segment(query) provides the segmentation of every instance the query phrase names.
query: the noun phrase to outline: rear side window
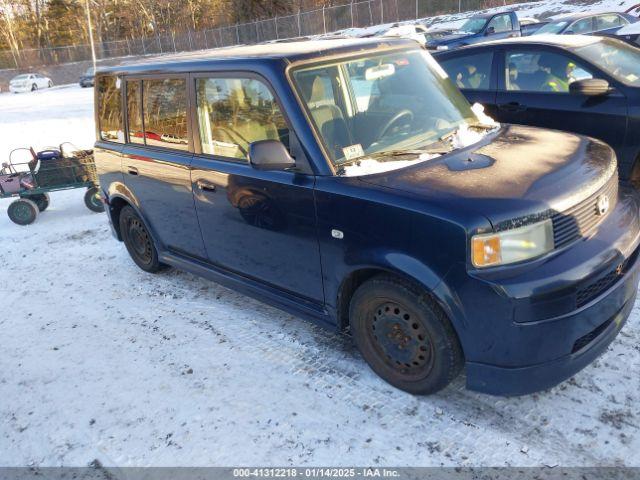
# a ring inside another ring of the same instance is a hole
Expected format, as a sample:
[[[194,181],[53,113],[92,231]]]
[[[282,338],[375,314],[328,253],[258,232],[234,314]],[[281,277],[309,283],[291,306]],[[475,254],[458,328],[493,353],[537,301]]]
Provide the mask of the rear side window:
[[[248,158],[249,145],[253,142],[268,139],[281,141],[285,146],[289,147],[289,129],[276,101],[268,87],[260,80],[245,78],[198,78],[196,82],[196,90],[199,128],[203,153],[243,160]]]
[[[596,31],[605,30],[620,27],[629,23],[625,20],[623,22],[623,18],[616,14],[609,14],[596,17]]]
[[[166,147],[181,150],[188,150],[187,117],[187,103],[186,80],[182,79],[161,79],[157,80],[143,80],[143,105],[144,127],[146,145]]]
[[[98,93],[98,100],[97,104],[98,110],[98,117],[101,140],[123,143],[124,139],[122,125],[121,94],[120,81],[117,77],[111,76],[104,76],[99,78],[97,85]]]
[[[441,65],[460,89],[475,90],[488,90],[490,87],[490,82],[493,57],[493,52],[482,52],[477,54],[462,56],[457,56],[453,58],[441,61]]]
[[[593,26],[593,18],[589,17],[578,21],[573,24],[573,25],[569,27],[568,31],[570,31],[576,34],[585,34],[590,33],[594,31]]]

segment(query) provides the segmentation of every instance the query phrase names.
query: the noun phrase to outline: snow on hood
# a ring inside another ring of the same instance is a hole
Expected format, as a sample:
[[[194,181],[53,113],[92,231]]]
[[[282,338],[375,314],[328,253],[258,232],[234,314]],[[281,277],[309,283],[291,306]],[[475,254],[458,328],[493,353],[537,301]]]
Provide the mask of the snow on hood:
[[[343,176],[353,177],[386,172],[410,166],[439,157],[439,154],[428,154],[424,153],[412,160],[379,160],[365,157],[361,160],[353,164],[345,166]],[[452,146],[456,149],[461,149],[479,142],[489,133],[500,127],[500,124],[484,112],[484,108],[480,103],[476,103],[472,106],[472,110],[482,126],[491,128],[490,130],[482,131],[472,130],[467,123],[463,123],[451,138]]]

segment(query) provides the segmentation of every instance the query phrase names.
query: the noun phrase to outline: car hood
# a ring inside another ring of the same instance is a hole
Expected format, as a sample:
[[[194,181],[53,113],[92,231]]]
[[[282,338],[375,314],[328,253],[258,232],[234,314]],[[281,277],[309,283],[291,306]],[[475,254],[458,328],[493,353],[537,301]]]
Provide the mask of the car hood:
[[[408,167],[383,173],[357,177],[363,182],[401,191],[447,209],[455,208],[484,215],[497,228],[549,211],[562,212],[596,192],[616,173],[617,163],[613,150],[601,141],[574,134],[522,126],[505,125],[496,133],[488,135],[479,143],[458,151]]]
[[[454,43],[459,40],[463,38],[469,37],[475,35],[467,32],[457,32],[447,35],[443,36],[437,39],[432,40],[427,43],[428,46],[433,46],[444,45]]]

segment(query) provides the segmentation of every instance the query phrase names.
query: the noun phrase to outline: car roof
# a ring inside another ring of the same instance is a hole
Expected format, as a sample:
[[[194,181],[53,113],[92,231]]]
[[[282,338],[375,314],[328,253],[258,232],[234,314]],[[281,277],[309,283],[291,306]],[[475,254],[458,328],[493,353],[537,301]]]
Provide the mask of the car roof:
[[[620,14],[620,12],[608,11],[592,11],[590,12],[580,12],[563,14],[555,16],[550,19],[550,23],[562,22],[579,20],[579,19],[609,14]]]
[[[296,61],[322,57],[335,54],[347,54],[378,50],[382,48],[401,47],[414,47],[418,46],[414,40],[392,37],[377,37],[373,38],[341,38],[285,41],[227,47],[200,51],[156,56],[139,62],[97,69],[97,74],[130,74],[168,71],[175,72],[188,72],[227,62],[249,60],[253,62],[269,62],[275,60],[280,60],[292,63]]]
[[[545,45],[558,46],[564,48],[575,48],[594,44],[603,40],[603,38],[597,36],[583,35],[562,35],[542,34],[523,37],[518,37],[484,42],[454,50],[451,50],[452,53],[458,51],[485,47],[495,45]]]

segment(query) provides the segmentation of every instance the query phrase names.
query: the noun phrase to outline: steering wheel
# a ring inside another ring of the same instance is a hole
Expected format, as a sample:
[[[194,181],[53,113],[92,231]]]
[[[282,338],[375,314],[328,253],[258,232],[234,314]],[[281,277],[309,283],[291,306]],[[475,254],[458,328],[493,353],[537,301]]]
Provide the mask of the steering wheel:
[[[376,138],[377,141],[385,137],[388,132],[391,128],[395,124],[405,117],[407,117],[406,124],[412,121],[414,117],[413,112],[408,109],[403,109],[397,113],[385,123],[383,127],[380,129],[379,133]]]

